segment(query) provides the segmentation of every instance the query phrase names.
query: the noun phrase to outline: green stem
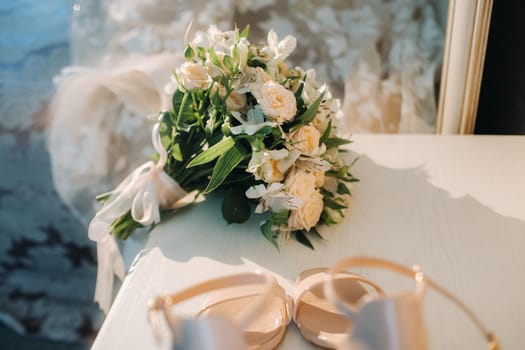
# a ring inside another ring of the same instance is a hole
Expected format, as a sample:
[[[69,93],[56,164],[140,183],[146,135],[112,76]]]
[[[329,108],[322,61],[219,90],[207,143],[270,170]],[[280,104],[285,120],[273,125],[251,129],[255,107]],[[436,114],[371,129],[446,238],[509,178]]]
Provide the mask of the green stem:
[[[181,103],[177,116],[176,129],[178,130],[180,125],[180,121],[182,116],[182,114],[185,108],[185,106],[187,102],[188,94],[190,94],[190,92],[186,91],[182,100]]]
[[[196,100],[195,99],[195,95],[192,93],[190,93],[192,98],[193,106],[194,113],[202,129],[206,128],[205,127],[201,114],[200,109]]]

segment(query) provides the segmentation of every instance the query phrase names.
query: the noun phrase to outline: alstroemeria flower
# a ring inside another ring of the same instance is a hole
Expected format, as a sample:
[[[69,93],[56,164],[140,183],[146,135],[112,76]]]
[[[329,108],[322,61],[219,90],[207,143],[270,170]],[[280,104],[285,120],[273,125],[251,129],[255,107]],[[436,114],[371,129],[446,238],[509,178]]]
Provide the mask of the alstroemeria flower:
[[[276,32],[271,29],[267,36],[268,44],[268,49],[270,53],[273,57],[273,60],[280,62],[284,61],[291,53],[295,50],[297,42],[295,37],[288,35],[282,40],[280,42]]]
[[[259,106],[255,106],[255,107],[249,110],[247,114],[247,120],[244,120],[239,112],[231,112],[232,116],[242,124],[231,128],[231,131],[233,135],[245,134],[249,135],[253,135],[262,128],[266,126],[276,127],[278,123],[266,121],[262,112]]]
[[[266,150],[258,152],[253,152],[252,156],[248,165],[247,172],[253,173],[256,180],[262,180],[268,183],[279,182],[283,180],[286,172],[295,162],[301,154],[295,150],[290,152],[286,149],[281,149],[279,150]]]
[[[284,191],[284,185],[281,183],[272,183],[267,187],[263,184],[252,186],[246,191],[246,197],[251,199],[260,198],[259,203],[255,210],[256,213],[262,213],[266,211],[277,212],[285,210],[291,210],[300,208],[303,204],[303,201],[297,197],[289,194]]]
[[[316,73],[315,69],[309,69],[305,72],[306,78],[304,81],[304,85],[302,93],[302,97],[305,102],[310,105],[320,96],[323,91],[327,90],[327,86],[323,85],[320,87],[316,79]],[[329,99],[326,93],[325,94],[325,99]]]
[[[235,41],[235,31],[228,31],[224,32],[220,30],[217,26],[211,25],[206,32],[200,31],[196,33],[194,38],[189,44],[193,50],[197,50],[198,47],[209,48],[213,46],[217,51],[229,52]]]

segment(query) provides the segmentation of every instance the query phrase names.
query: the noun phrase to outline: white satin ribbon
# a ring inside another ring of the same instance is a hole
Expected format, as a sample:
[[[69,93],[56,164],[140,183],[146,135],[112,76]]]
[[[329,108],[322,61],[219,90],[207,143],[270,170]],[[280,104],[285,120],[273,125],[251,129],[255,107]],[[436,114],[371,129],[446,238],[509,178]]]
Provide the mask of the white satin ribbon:
[[[162,170],[168,159],[167,151],[162,145],[159,133],[159,124],[155,124],[152,133],[152,143],[160,156],[158,162],[148,161],[134,171],[113,191],[101,210],[95,216],[90,223],[88,233],[90,239],[97,242],[97,250],[98,264],[95,294],[95,300],[104,312],[108,313],[112,300],[114,275],[123,280],[125,273],[124,262],[114,238],[110,233],[110,228],[112,223],[130,210],[134,220],[145,226],[160,222],[160,213],[159,208],[172,209],[178,208],[203,199],[196,191],[188,193],[174,180]]]

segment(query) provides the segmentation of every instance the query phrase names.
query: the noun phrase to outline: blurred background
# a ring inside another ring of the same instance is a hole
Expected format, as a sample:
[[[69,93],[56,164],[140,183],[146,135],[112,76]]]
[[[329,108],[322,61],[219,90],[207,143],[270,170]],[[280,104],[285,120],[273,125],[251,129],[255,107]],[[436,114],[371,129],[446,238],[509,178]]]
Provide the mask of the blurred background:
[[[0,1],[0,177],[0,337],[3,349],[83,349],[89,347],[103,319],[96,305],[92,302],[96,272],[95,244],[87,239],[86,226],[95,210],[94,195],[110,188],[130,170],[150,156],[149,133],[140,132],[151,123],[144,115],[165,108],[170,71],[181,63],[185,30],[193,18],[192,33],[214,24],[224,30],[251,24],[250,41],[264,41],[266,32],[273,27],[281,37],[290,34],[298,38],[298,48],[291,58],[293,64],[316,68],[318,80],[330,82],[333,93],[343,101],[342,107],[348,117],[346,127],[349,132],[434,133],[447,1],[382,1],[273,1],[225,0],[221,1],[141,0],[46,0]],[[515,34],[523,32],[525,5],[518,0],[494,3],[476,126],[476,134],[525,134],[525,78],[521,65],[525,60],[525,47]],[[141,106],[131,106],[117,87],[121,82],[151,93],[151,102]]]

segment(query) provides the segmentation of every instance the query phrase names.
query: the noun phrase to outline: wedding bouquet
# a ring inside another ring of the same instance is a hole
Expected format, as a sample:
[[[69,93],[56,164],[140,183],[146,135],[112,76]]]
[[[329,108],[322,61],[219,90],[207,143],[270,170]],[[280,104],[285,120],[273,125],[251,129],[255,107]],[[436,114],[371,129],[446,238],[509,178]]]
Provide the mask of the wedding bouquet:
[[[316,228],[319,224],[333,224],[341,221],[347,208],[350,194],[349,184],[357,180],[350,172],[351,164],[345,164],[339,153],[339,147],[350,142],[336,136],[336,126],[340,111],[340,102],[332,97],[326,85],[318,84],[314,69],[291,68],[284,61],[295,49],[296,39],[290,35],[280,41],[274,31],[269,32],[266,45],[254,45],[247,40],[249,29],[222,32],[213,26],[206,32],[200,32],[187,46],[185,53],[186,62],[174,71],[173,110],[161,112],[153,131],[153,144],[158,153],[153,160],[139,167],[113,191],[98,197],[105,204],[90,224],[90,237],[110,233],[124,240],[138,228],[153,227],[183,206],[201,201],[205,195],[219,191],[225,193],[222,208],[222,215],[228,223],[239,223],[248,219],[254,203],[256,213],[267,213],[260,229],[265,238],[278,247],[280,240],[292,237],[312,249],[310,236],[320,236]]]

